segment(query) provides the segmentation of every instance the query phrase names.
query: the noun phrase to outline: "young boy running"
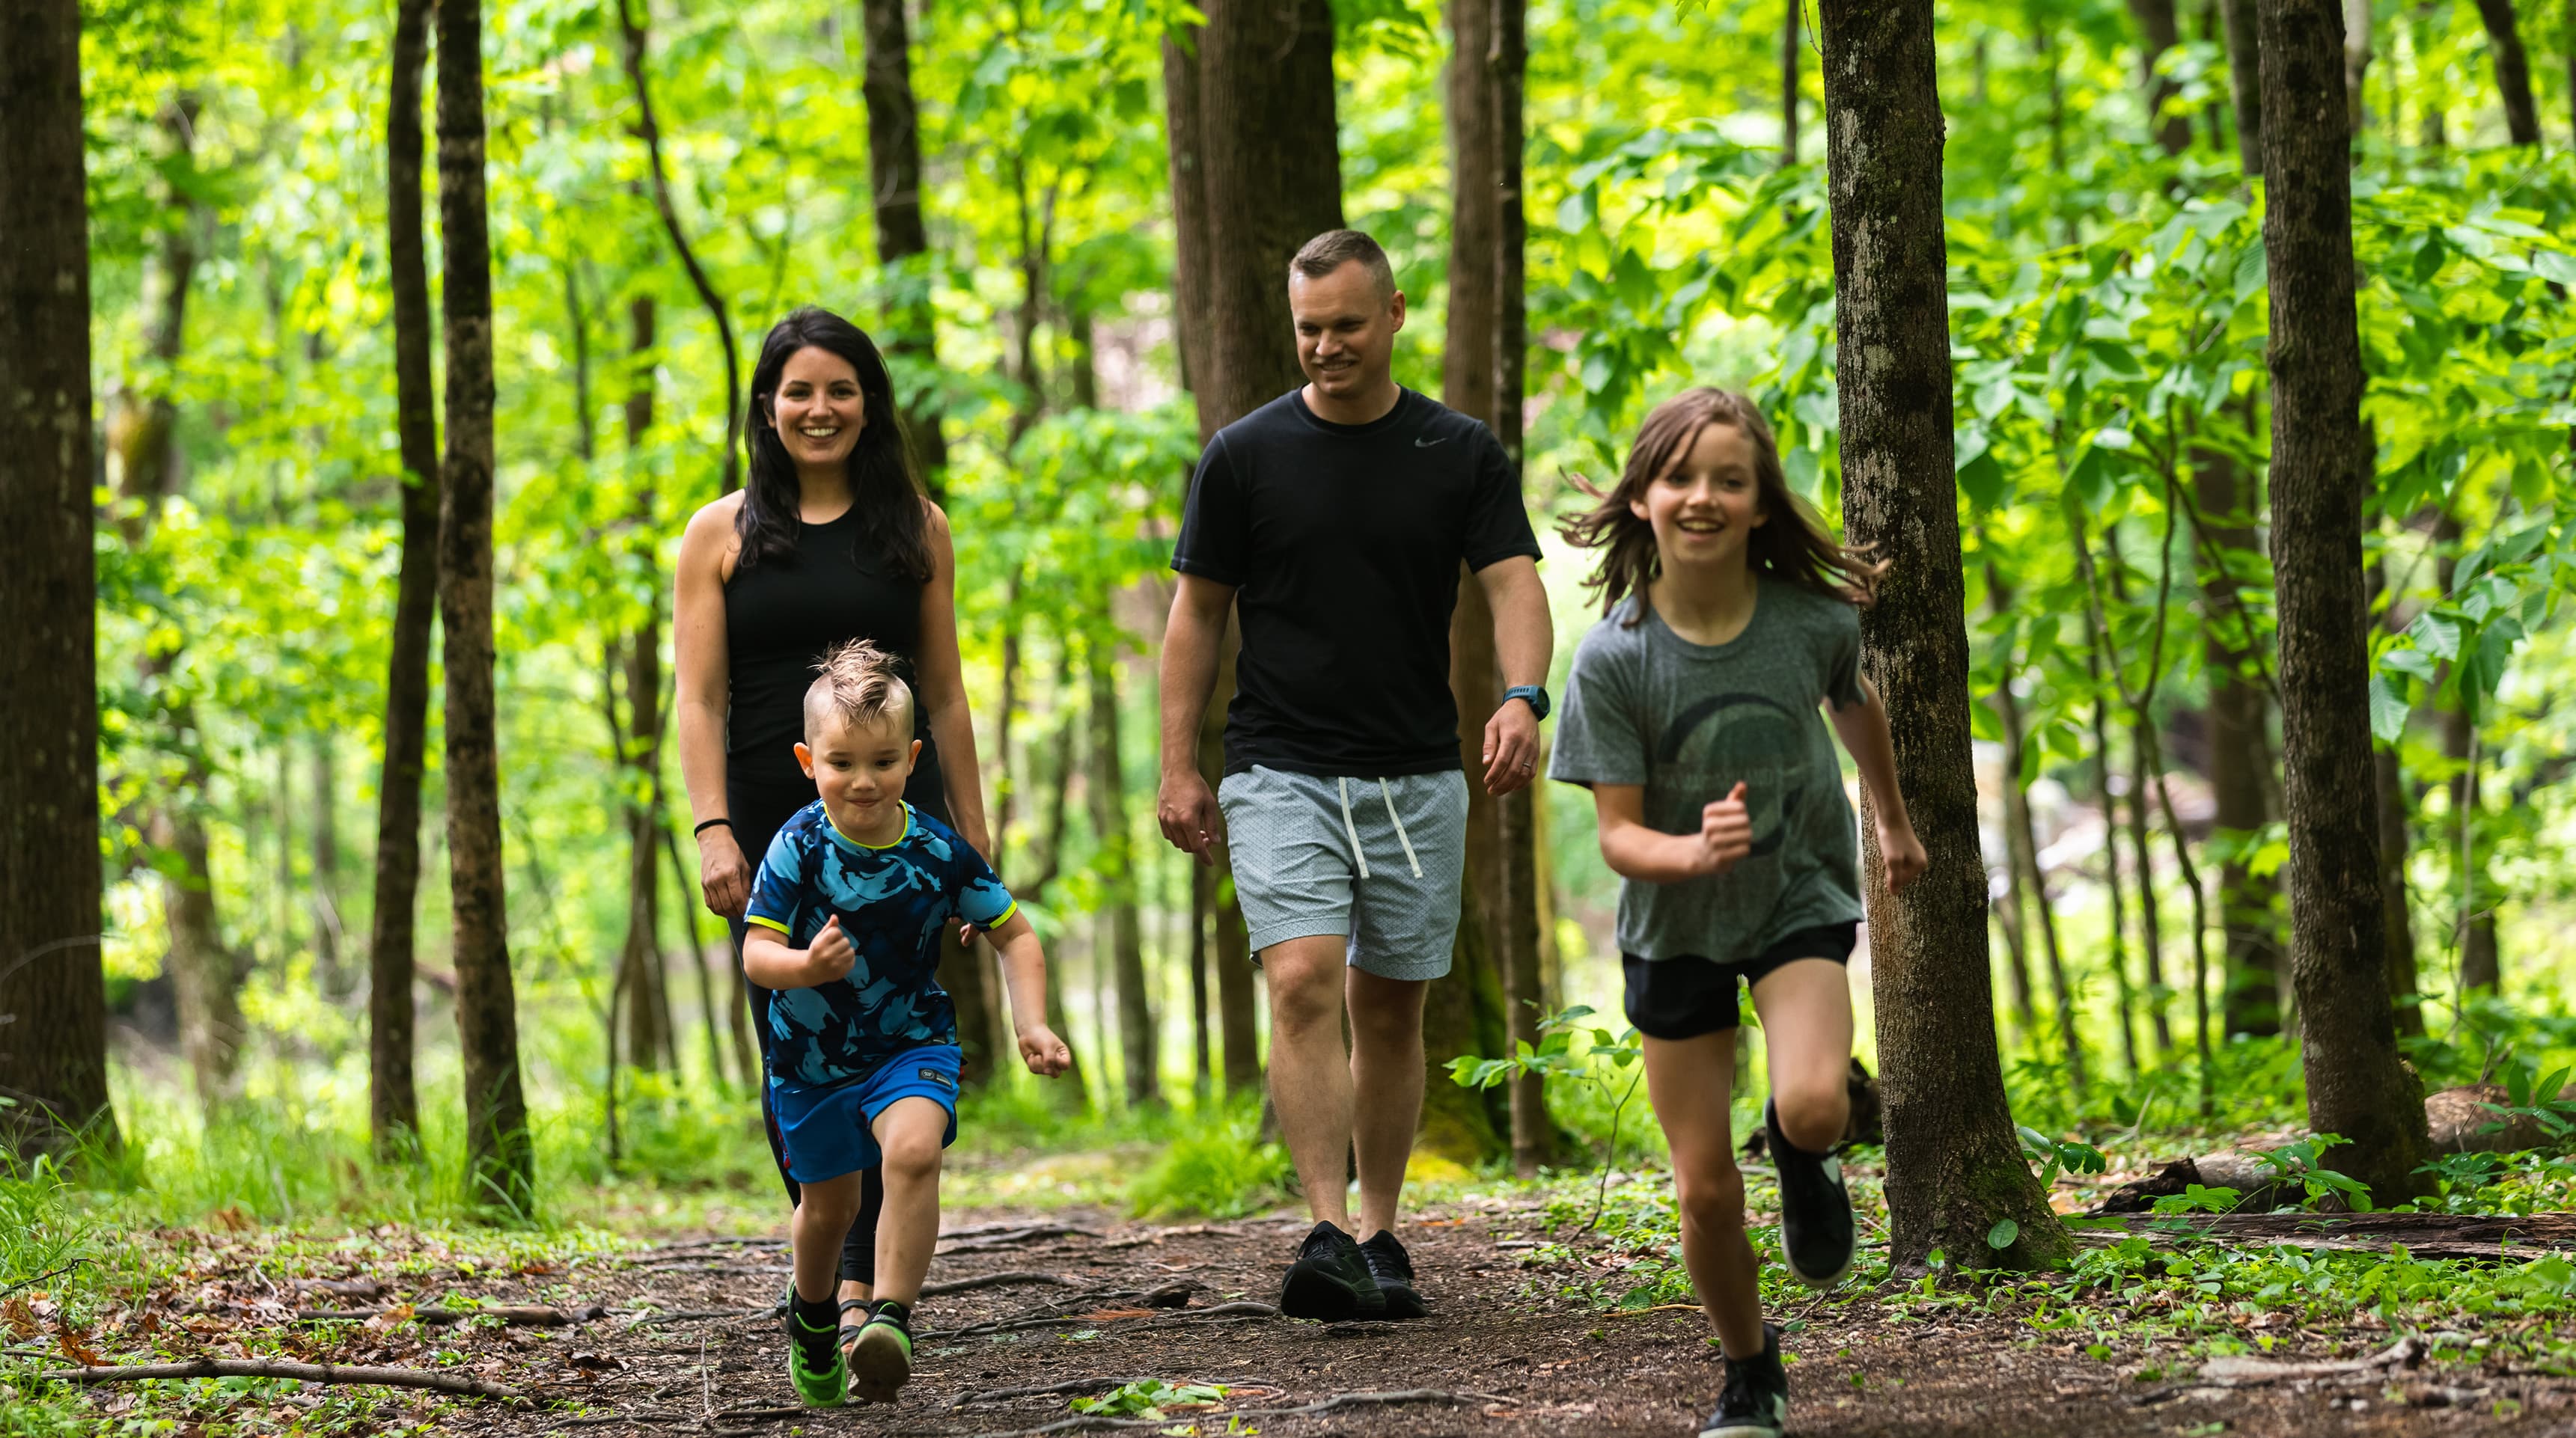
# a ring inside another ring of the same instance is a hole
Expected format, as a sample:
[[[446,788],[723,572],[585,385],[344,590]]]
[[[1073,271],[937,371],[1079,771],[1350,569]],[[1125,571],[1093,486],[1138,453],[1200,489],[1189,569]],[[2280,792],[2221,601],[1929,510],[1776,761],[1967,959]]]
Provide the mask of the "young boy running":
[[[773,991],[768,1081],[790,1168],[803,1193],[791,1223],[795,1282],[787,1321],[790,1383],[807,1406],[839,1406],[852,1386],[865,1400],[890,1403],[910,1375],[910,1319],[936,1243],[941,1152],[955,1137],[960,1055],[952,1000],[934,979],[943,927],[960,920],[991,935],[1000,951],[1020,1054],[1030,1071],[1052,1077],[1070,1066],[1069,1048],[1044,1024],[1045,959],[1032,927],[982,858],[947,826],[914,810],[900,798],[918,753],[911,693],[884,652],[861,640],[832,650],[804,701],[804,740],[794,751],[820,796],[778,832],[753,883],[743,961],[747,979]],[[882,1165],[885,1195],[877,1236],[875,1303],[847,1357],[836,1345],[835,1281],[841,1243],[860,1205],[862,1171]]]
[[[1896,785],[1888,718],[1860,669],[1857,613],[1879,571],[1838,547],[1787,488],[1772,437],[1758,410],[1742,396],[1698,388],[1660,405],[1644,422],[1618,487],[1565,532],[1603,554],[1594,578],[1606,611],[1577,649],[1550,775],[1592,789],[1603,858],[1623,878],[1618,917],[1627,1015],[1642,1035],[1650,1098],[1671,1150],[1686,1264],[1721,1345],[1728,1376],[1700,1438],[1779,1438],[1786,1420],[1787,1386],[1776,1328],[1762,1320],[1758,1259],[1745,1234],[1743,1179],[1733,1163],[1730,1086],[1743,980],[1764,1025],[1773,1096],[1764,1113],[1779,1183],[1783,1257],[1800,1280],[1823,1288],[1841,1280],[1852,1264],[1854,1219],[1833,1150],[1848,1120],[1845,1079],[1854,1029],[1845,970],[1861,915],[1855,824],[1820,708],[1853,756],[1873,802],[1877,845],[1891,887],[1908,884],[1926,865]]]

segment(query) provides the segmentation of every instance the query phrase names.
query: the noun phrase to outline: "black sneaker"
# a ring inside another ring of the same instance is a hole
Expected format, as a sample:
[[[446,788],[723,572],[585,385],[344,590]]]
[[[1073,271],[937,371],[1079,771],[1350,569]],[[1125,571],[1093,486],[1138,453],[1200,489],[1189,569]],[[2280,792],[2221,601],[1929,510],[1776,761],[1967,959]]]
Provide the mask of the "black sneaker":
[[[1764,1352],[1747,1360],[1725,1359],[1727,1376],[1717,1408],[1700,1430],[1698,1438],[1781,1438],[1785,1427],[1788,1387],[1779,1350],[1779,1329],[1766,1323]]]
[[[1288,1317],[1323,1322],[1386,1318],[1387,1300],[1357,1242],[1330,1222],[1319,1222],[1307,1235],[1287,1275],[1280,1303],[1281,1312]]]
[[[1407,1251],[1390,1231],[1382,1231],[1359,1245],[1360,1253],[1384,1297],[1384,1317],[1391,1321],[1424,1317],[1427,1310],[1413,1282],[1414,1272]]]
[[[1815,1288],[1829,1288],[1843,1279],[1852,1267],[1854,1252],[1854,1217],[1838,1159],[1831,1154],[1812,1154],[1794,1147],[1782,1134],[1773,1104],[1766,1100],[1765,1123],[1781,1196],[1782,1249],[1789,1268],[1798,1279]]]

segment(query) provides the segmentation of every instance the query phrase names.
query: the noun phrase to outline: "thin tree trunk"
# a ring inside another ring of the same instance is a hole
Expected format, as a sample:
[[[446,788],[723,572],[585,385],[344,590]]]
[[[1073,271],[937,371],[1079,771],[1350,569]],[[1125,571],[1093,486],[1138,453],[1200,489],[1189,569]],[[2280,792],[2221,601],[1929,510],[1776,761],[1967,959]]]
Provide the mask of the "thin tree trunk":
[[[346,996],[350,989],[342,964],[336,811],[337,787],[336,757],[329,734],[313,736],[309,751],[311,794],[310,852],[312,868],[309,903],[313,920],[317,978],[324,996],[334,1000]]]
[[[1089,662],[1090,790],[1093,829],[1100,851],[1099,867],[1107,883],[1106,926],[1114,977],[1127,1100],[1133,1108],[1161,1103],[1157,1010],[1151,1002],[1143,952],[1132,838],[1127,818],[1115,668],[1106,640],[1093,640]]]
[[[2264,174],[2264,93],[2262,80],[2261,31],[2257,13],[2262,0],[2220,0],[2225,30],[2241,166],[2248,179]]]
[[[1216,919],[1216,874],[1211,867],[1191,862],[1186,866],[1189,889],[1189,926],[1186,948],[1191,991],[1194,1077],[1196,1092],[1203,1099],[1212,1094],[1215,1078],[1209,967],[1209,929]]]
[[[2268,1036],[2279,1032],[2279,954],[2274,884],[2254,876],[2246,850],[2269,819],[2264,782],[2266,705],[2264,689],[2246,679],[2248,615],[2240,599],[2235,555],[2256,550],[2252,496],[2242,490],[2244,476],[2232,459],[2211,448],[2194,451],[2193,466],[2198,508],[2209,526],[2200,584],[2205,628],[2204,665],[2208,676],[2209,779],[2215,799],[2217,836],[2227,849],[2220,869],[2220,909],[2225,947],[2222,1032]]]
[[[1782,137],[1778,166],[1784,168],[1797,163],[1799,143],[1799,79],[1801,64],[1801,0],[1786,0],[1780,50],[1780,73]]]
[[[447,434],[440,534],[440,609],[444,636],[446,776],[457,1021],[463,1071],[470,1202],[528,1212],[533,1204],[533,1155],[522,1092],[506,917],[494,684],[493,599],[494,371],[481,60],[481,0],[439,0],[437,120],[447,365]]]
[[[432,373],[430,308],[423,243],[421,94],[432,0],[397,0],[388,123],[389,261],[401,478],[401,552],[389,651],[369,955],[370,1115],[374,1147],[387,1158],[410,1146],[419,1122],[414,1077],[414,950],[430,651],[437,605],[437,563],[441,484]]]
[[[2453,833],[2459,838],[2452,855],[2460,912],[2466,917],[2455,935],[2460,993],[2497,991],[2500,983],[2500,953],[2491,886],[2486,881],[2482,846],[2475,842],[2475,820],[2480,810],[2482,786],[2473,724],[2464,699],[2439,713],[2444,754],[2454,767],[2447,784]],[[2445,596],[2453,594],[2463,531],[2459,518],[2447,506],[2438,518],[2432,536],[2435,547],[2437,588]]]
[[[2412,844],[2409,828],[2410,789],[2403,771],[2398,743],[2374,744],[2374,784],[2380,845],[2380,877],[2388,948],[2387,968],[2398,1028],[2402,1036],[2421,1037],[2425,1030],[2420,998],[2421,987],[2406,873],[2407,856]],[[2406,625],[2397,596],[2391,596],[2381,614],[2381,626],[2393,633]],[[2374,598],[2387,590],[2385,558],[2373,563],[2368,584]]]
[[[2367,129],[2366,76],[2374,56],[2372,25],[2374,0],[2343,0],[2343,54],[2346,104],[2353,152],[2358,155],[2360,139]]]
[[[2098,633],[2092,632],[2089,608],[2087,666],[2094,696],[2090,714],[2095,759],[2094,770],[2097,801],[2103,825],[2102,848],[2107,915],[2107,962],[2117,977],[2118,992],[2131,996],[2131,1007],[2124,1009],[2121,1021],[2124,1035],[2134,1034],[2134,992],[2128,978],[2125,935],[2126,905],[2117,844],[2118,818],[2112,787],[2108,716],[2111,701],[2101,672],[2102,648]]]
[[[2172,1038],[2167,1009],[2173,993],[2162,971],[2163,942],[2161,900],[2153,869],[2147,794],[2152,780],[2148,756],[2152,744],[2151,723],[2133,713],[2131,717],[2129,783],[2126,798],[2126,823],[2136,882],[2142,972],[2158,1054],[2171,1052]]]
[[[2294,973],[2312,1130],[2349,1139],[2323,1161],[2367,1184],[2382,1205],[2430,1192],[2417,1170],[2429,1155],[2420,1085],[2400,1059],[2387,980],[2368,708],[2360,509],[2375,466],[2359,413],[2363,382],[2357,327],[2346,116],[2341,90],[2339,16],[2332,0],[2260,0],[2267,190],[2263,224],[2270,279],[2273,558],[2277,580]]]
[[[2447,146],[2445,100],[2426,61],[2435,36],[2444,16],[2444,10],[2433,0],[2417,0],[2410,13],[2409,30],[2416,67],[2412,79],[2422,93],[2419,103],[2418,124],[2418,143],[2422,148],[2438,150]]]
[[[2512,0],[2477,0],[2477,7],[2489,38],[2498,91],[2506,116],[2509,138],[2514,145],[2539,146],[2541,137],[2527,56],[2520,35]],[[2576,60],[2571,60],[2571,83],[2576,83]]]
[[[902,419],[926,485],[934,499],[944,499],[947,450],[934,383],[938,370],[930,252],[922,211],[918,112],[911,81],[905,0],[862,0],[865,65],[862,92],[868,118],[871,186],[884,315],[891,335],[885,352],[899,382],[906,385]]]
[[[610,644],[608,672],[603,676],[628,839],[627,925],[621,952],[619,986],[627,996],[628,1062],[643,1073],[679,1063],[664,957],[660,948],[659,855],[665,829],[659,807],[662,732],[659,596],[661,588],[652,537],[657,532],[655,488],[641,457],[655,419],[654,360],[658,344],[656,303],[650,296],[637,296],[629,307],[630,386],[624,404],[625,438],[630,459],[629,478],[636,482],[620,546],[646,600],[643,614]],[[616,692],[622,678],[622,718]],[[576,317],[576,336],[588,328]]]
[[[726,433],[719,494],[730,494],[740,486],[742,426],[746,419],[738,348],[727,307],[695,255],[673,201],[661,146],[661,136],[651,97],[646,70],[649,12],[639,18],[632,0],[617,0],[625,67],[639,110],[635,133],[645,144],[655,207],[674,250],[717,331],[724,362],[727,400]]]
[[[0,1108],[0,1144],[26,1162],[43,1153],[66,1157],[85,1138],[119,1140],[107,1090],[97,767],[98,732],[89,261],[77,0],[28,0],[0,14],[0,214],[0,553],[0,608],[17,632],[0,650],[0,1020],[0,1091],[16,1101]]]
[[[1491,0],[1492,26],[1486,68],[1494,96],[1491,183],[1496,196],[1494,264],[1497,303],[1491,365],[1495,378],[1490,424],[1517,477],[1523,460],[1523,407],[1527,342],[1525,276],[1526,220],[1523,201],[1524,95],[1526,68],[1526,0]],[[1501,872],[1499,951],[1504,984],[1506,1041],[1537,1046],[1544,993],[1540,975],[1538,872],[1532,795],[1525,788],[1498,801]],[[1514,1170],[1527,1177],[1555,1159],[1555,1127],[1547,1111],[1543,1076],[1525,1070],[1508,1084]]]
[[[2017,1146],[1995,1039],[1970,732],[1963,566],[1957,520],[1941,180],[1942,122],[1935,78],[1934,9],[1929,0],[1876,5],[1820,0],[1839,352],[1846,357],[1838,396],[1846,536],[1893,563],[1878,603],[1862,613],[1863,666],[1889,710],[1899,784],[1930,866],[1902,895],[1887,892],[1873,823],[1861,824],[1885,1103],[1891,1264],[1916,1269],[1933,1248],[2020,1270],[2063,1263],[2072,1247]],[[1986,1241],[2004,1217],[2018,1224],[2009,1244],[1991,1249]]]
[[[2172,79],[2156,74],[2161,56],[2181,43],[2175,0],[2129,0],[2129,9],[2140,27],[2140,81],[2148,110],[2150,130],[2167,156],[2179,155],[2190,146],[2190,126],[2188,116],[2166,111],[2179,89]]]
[[[759,1082],[760,1071],[748,1024],[747,995],[736,991],[732,996],[728,1027],[733,1067],[728,1071],[724,1036],[720,1036],[718,1012],[728,1006],[716,998],[708,964],[709,947],[701,941],[698,929],[700,906],[689,901],[694,877],[682,862],[677,834],[667,828],[662,835],[665,855],[676,891],[683,899],[677,906],[686,952],[697,977],[708,1050],[708,1067],[721,1083],[730,1084],[732,1075],[741,1075],[749,1082]],[[739,974],[727,943],[725,967]]]
[[[2005,796],[2008,856],[2018,917],[2018,898],[2025,889],[2034,901],[2045,961],[2058,1014],[2059,1035],[2073,1087],[2080,1093],[2086,1081],[2085,1059],[2077,1027],[2077,1018],[2045,874],[2038,864],[2036,836],[2022,776],[2026,739],[2024,719],[2008,673],[1997,690],[1997,706],[2005,734]],[[2137,1072],[2137,1057],[2129,1010],[2125,973],[2114,969],[2124,1059],[2132,1072]],[[2027,973],[2015,973],[2020,1018],[2025,1028],[2031,1026]]]

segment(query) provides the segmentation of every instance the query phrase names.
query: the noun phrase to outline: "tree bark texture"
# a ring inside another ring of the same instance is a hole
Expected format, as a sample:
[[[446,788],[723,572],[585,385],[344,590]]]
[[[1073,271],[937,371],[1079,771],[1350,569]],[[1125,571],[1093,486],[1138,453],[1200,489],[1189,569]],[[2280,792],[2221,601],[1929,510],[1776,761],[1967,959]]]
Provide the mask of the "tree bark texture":
[[[1893,563],[1877,604],[1862,613],[1863,666],[1889,710],[1898,779],[1930,867],[1899,896],[1886,891],[1872,823],[1862,827],[1887,1147],[1892,1263],[1912,1268],[1935,1247],[2023,1270],[2063,1262],[2071,1246],[2019,1149],[2004,1092],[1995,1035],[1970,730],[1964,582],[1957,516],[1941,187],[1942,121],[1935,79],[1934,11],[1929,0],[1874,5],[1820,0],[1841,387],[1840,442],[1847,537]],[[1989,1250],[1988,1233],[2007,1216],[2019,1224],[2011,1244]]]
[[[0,15],[0,197],[0,551],[0,611],[11,616],[12,639],[0,649],[0,1093],[15,1102],[0,1109],[0,1145],[23,1158],[67,1153],[87,1134],[116,1139],[106,1082],[98,790],[90,294],[78,10],[75,0],[27,0]]]
[[[865,63],[862,92],[868,118],[870,170],[877,253],[882,274],[882,311],[890,333],[885,355],[907,389],[902,417],[917,463],[934,499],[943,497],[947,454],[942,421],[933,383],[938,373],[931,256],[922,209],[918,115],[909,66],[909,39],[904,0],[862,0]]]
[[[469,1193],[476,1204],[527,1211],[533,1200],[532,1148],[521,1084],[507,928],[494,684],[493,591],[494,372],[479,0],[440,0],[437,17],[437,115],[439,194],[445,273],[446,433],[440,537],[441,621],[445,639],[445,767],[457,1024],[463,1071]]]
[[[414,1072],[414,953],[430,655],[437,602],[437,563],[441,484],[436,427],[430,309],[423,236],[421,104],[432,0],[397,0],[388,122],[389,254],[401,485],[401,551],[389,645],[383,756],[380,776],[369,958],[370,1129],[379,1155],[396,1154],[419,1128]]]
[[[2340,14],[2333,0],[2260,0],[2267,187],[2264,232],[2270,275],[2268,362],[2272,384],[2272,546],[2277,586],[2292,928],[2291,956],[2312,1129],[2351,1140],[2329,1151],[2325,1162],[2367,1184],[2383,1206],[2429,1191],[2416,1169],[2429,1155],[2420,1084],[2399,1058],[2388,990],[2368,707],[2361,513],[2374,459],[2358,413],[2363,386],[2357,324]]]
[[[2189,117],[2178,113],[2166,113],[2166,107],[2180,88],[2170,79],[2155,73],[2159,58],[2181,43],[2175,0],[2129,0],[2129,8],[2141,31],[2140,79],[2151,132],[2167,155],[2178,155],[2190,146]]]
[[[2242,169],[2249,178],[2264,174],[2264,99],[2261,58],[2261,30],[2256,13],[2261,0],[2220,0],[2230,67],[2231,86]]]
[[[2264,777],[2268,766],[2267,707],[2264,690],[2243,672],[2255,659],[2245,644],[2251,619],[2241,601],[2235,555],[2255,553],[2258,542],[2251,520],[2255,507],[2236,462],[2212,449],[2194,452],[2195,501],[2207,525],[2201,583],[2208,682],[2209,781],[2213,790],[2217,836],[2229,849],[2220,871],[2220,908],[2225,947],[2222,1018],[2224,1034],[2270,1035],[2279,1033],[2279,944],[2274,883],[2255,877],[2243,850],[2270,818]]]
[[[2421,1038],[2425,1031],[2421,1002],[2409,997],[2419,993],[2421,984],[2403,861],[2410,845],[2405,778],[2395,746],[2374,746],[2374,787],[2380,844],[2380,874],[2387,949],[2386,966],[2399,1034]]]
[[[2508,134],[2513,144],[2538,146],[2541,137],[2526,51],[2520,36],[2512,0],[2477,0],[2477,7],[2489,39],[2498,90],[2507,121]],[[2576,83],[2576,60],[2571,60],[2571,83]]]
[[[1107,640],[1095,640],[1089,662],[1090,777],[1087,787],[1105,897],[1102,931],[1114,973],[1125,1090],[1129,1105],[1139,1107],[1161,1102],[1157,1013],[1151,999],[1143,955],[1133,842],[1126,812],[1116,671]]]

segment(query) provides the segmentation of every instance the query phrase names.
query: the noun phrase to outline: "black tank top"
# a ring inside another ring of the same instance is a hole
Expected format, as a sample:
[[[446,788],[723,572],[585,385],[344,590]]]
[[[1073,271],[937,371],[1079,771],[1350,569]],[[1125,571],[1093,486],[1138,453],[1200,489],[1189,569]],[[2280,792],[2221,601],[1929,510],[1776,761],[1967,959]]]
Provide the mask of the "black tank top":
[[[910,682],[919,646],[922,584],[894,572],[879,556],[859,553],[866,543],[854,508],[823,524],[799,523],[795,553],[737,569],[724,591],[730,675],[727,747],[728,785],[765,789],[804,787],[809,802],[813,782],[802,774],[792,749],[802,738],[802,703],[823,654],[835,644],[864,637],[901,659]],[[916,702],[916,736],[927,737],[927,722]]]

